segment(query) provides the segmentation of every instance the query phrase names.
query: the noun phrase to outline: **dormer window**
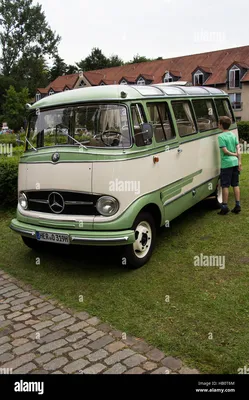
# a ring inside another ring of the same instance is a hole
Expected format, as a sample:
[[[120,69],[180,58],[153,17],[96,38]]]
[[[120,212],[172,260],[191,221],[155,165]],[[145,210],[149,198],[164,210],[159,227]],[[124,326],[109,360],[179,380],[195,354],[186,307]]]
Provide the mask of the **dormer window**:
[[[126,80],[124,78],[120,83],[120,84],[127,85],[128,84]]]
[[[84,87],[86,85],[84,81],[82,79],[79,85],[79,87]]]
[[[235,65],[230,69],[229,74],[229,88],[239,88],[240,86],[240,69]]]
[[[38,91],[36,94],[36,102],[40,100],[41,99],[41,95]]]
[[[204,83],[204,75],[202,71],[198,70],[194,75],[194,85],[197,86],[202,86]]]
[[[67,87],[65,87],[64,91],[68,91],[70,89]]]
[[[51,95],[53,95],[55,93],[53,89],[50,89],[48,94]]]
[[[164,83],[166,83],[173,82],[173,78],[168,71],[167,73],[166,71],[164,78]]]
[[[143,77],[140,77],[137,81],[137,85],[145,85],[145,81]]]

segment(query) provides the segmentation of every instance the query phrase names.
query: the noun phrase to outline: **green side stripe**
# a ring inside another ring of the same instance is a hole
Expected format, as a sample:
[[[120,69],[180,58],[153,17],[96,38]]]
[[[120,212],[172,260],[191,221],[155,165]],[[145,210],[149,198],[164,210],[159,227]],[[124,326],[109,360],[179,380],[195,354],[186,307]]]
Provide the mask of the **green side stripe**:
[[[163,203],[168,200],[177,195],[180,194],[184,186],[186,186],[191,183],[192,183],[195,176],[197,176],[202,173],[203,170],[202,169],[185,177],[178,181],[172,183],[165,188],[161,191],[161,198]]]

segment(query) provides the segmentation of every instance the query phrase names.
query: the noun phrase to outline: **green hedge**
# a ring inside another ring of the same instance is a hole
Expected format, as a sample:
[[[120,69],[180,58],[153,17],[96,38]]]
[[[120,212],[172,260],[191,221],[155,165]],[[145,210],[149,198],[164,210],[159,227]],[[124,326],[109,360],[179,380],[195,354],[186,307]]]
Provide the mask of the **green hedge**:
[[[238,128],[239,138],[248,142],[249,142],[249,121],[239,121],[238,123],[237,121]]]
[[[17,135],[13,134],[0,134],[0,144],[12,144],[13,147],[18,147],[21,145],[16,142],[17,139]],[[25,140],[25,132],[24,134],[20,134],[20,140],[26,141]]]
[[[0,157],[0,205],[8,206],[17,205],[17,198],[18,176],[18,169],[19,157]]]

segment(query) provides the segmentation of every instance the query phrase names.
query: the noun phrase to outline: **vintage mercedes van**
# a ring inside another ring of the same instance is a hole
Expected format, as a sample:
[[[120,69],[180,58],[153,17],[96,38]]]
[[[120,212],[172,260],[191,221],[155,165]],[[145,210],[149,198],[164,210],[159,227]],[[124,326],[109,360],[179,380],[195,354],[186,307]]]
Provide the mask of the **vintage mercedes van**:
[[[142,267],[150,259],[156,240],[156,229],[163,226],[192,206],[210,196],[219,197],[220,154],[218,144],[218,118],[225,115],[233,119],[231,129],[238,136],[235,119],[227,94],[218,88],[162,84],[146,86],[112,85],[77,89],[49,96],[30,106],[25,148],[19,164],[18,199],[17,216],[11,223],[11,229],[20,234],[27,247],[36,248],[42,241],[70,245],[79,244],[83,245],[122,246],[127,264],[134,268]]]

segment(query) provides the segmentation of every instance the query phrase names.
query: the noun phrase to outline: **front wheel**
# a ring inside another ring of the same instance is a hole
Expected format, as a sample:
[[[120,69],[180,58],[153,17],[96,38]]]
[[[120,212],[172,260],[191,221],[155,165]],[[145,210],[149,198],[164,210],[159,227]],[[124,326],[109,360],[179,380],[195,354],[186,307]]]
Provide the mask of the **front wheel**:
[[[137,217],[133,225],[133,228],[135,232],[135,241],[133,244],[126,246],[124,256],[127,260],[127,265],[129,268],[136,269],[141,267],[147,263],[151,256],[155,245],[156,233],[156,229],[154,220],[150,213],[142,212]]]
[[[220,209],[222,204],[222,188],[220,184],[220,180],[219,179],[216,190],[212,195],[212,199],[210,199],[212,202],[213,208],[218,209]]]

